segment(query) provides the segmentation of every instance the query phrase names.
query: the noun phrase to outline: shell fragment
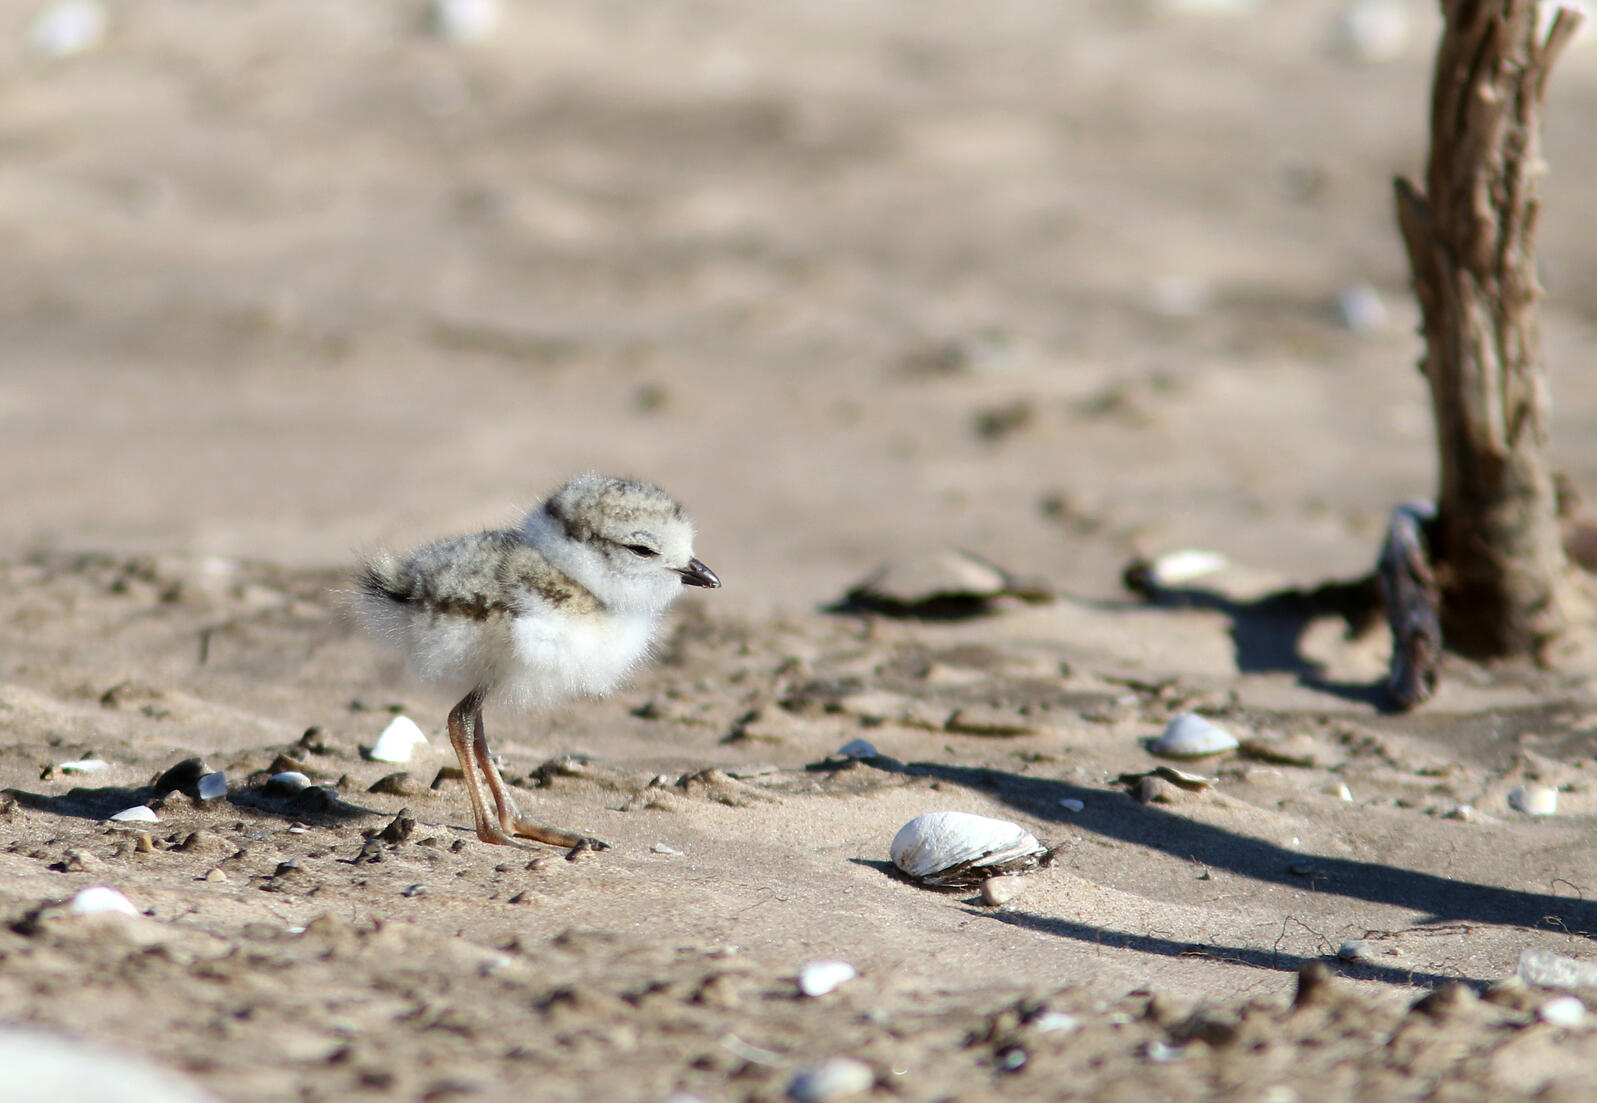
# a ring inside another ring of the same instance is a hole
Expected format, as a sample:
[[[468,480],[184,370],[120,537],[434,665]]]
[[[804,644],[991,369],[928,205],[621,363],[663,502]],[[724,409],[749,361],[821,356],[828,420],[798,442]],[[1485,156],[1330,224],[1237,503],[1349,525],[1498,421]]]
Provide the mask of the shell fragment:
[[[800,991],[807,997],[818,997],[828,994],[857,976],[856,968],[844,960],[828,959],[808,963],[798,973],[797,981]]]
[[[427,738],[418,726],[405,715],[395,717],[383,731],[366,755],[369,760],[392,763],[405,763],[409,761],[417,746],[427,746]]]

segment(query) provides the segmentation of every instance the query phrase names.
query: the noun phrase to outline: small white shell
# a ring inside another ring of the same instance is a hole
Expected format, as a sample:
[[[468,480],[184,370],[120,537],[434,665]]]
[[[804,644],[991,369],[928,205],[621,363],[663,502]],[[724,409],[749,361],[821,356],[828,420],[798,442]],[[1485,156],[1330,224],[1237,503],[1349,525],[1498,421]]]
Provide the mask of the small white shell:
[[[881,757],[876,747],[867,740],[856,738],[846,743],[835,752],[838,757],[858,759],[865,759]]]
[[[112,888],[102,885],[95,885],[84,888],[74,895],[67,910],[71,915],[86,915],[110,912],[132,915],[139,915],[138,910],[124,894]]]
[[[197,784],[197,792],[202,801],[214,800],[225,796],[227,792],[227,783],[225,773],[221,771],[217,771],[201,776]]]
[[[433,32],[440,38],[457,43],[479,42],[489,38],[498,30],[501,16],[498,0],[435,0],[431,6],[430,19]]]
[[[109,768],[109,763],[104,760],[91,758],[62,763],[55,768],[63,773],[76,774],[85,774],[103,771]]]
[[[109,817],[110,820],[118,822],[160,822],[156,812],[146,805],[138,805],[123,810]]]
[[[857,971],[849,962],[835,959],[827,959],[808,963],[799,972],[797,978],[798,987],[805,996],[818,997],[828,994],[857,976]]]
[[[1229,562],[1222,553],[1201,549],[1180,549],[1156,557],[1150,564],[1151,580],[1158,587],[1173,588],[1225,569]]]
[[[427,738],[418,726],[406,716],[397,716],[383,731],[367,754],[367,758],[374,761],[393,763],[407,763],[410,759],[416,746],[427,746]]]
[[[1179,714],[1171,720],[1161,735],[1148,746],[1153,754],[1174,758],[1197,758],[1233,750],[1238,747],[1238,740],[1229,733],[1194,713],[1187,712]]]
[[[1058,800],[1059,806],[1070,812],[1077,813],[1082,812],[1085,808],[1085,802],[1079,799],[1066,797]]]
[[[959,812],[931,812],[914,818],[897,831],[889,851],[894,864],[909,876],[934,885],[961,885],[978,883],[995,874],[1025,872],[1037,867],[1046,850],[1033,835],[1011,822]]]
[[[1394,60],[1402,56],[1409,42],[1411,34],[1410,18],[1405,4],[1398,0],[1350,0],[1337,15],[1333,28],[1333,43],[1337,51],[1349,60],[1362,64],[1371,65]]]
[[[97,0],[57,0],[37,13],[27,28],[26,43],[29,53],[46,60],[55,60],[87,52],[99,46],[104,39],[108,22],[106,10]]]
[[[1580,1026],[1586,1016],[1586,1006],[1578,997],[1567,995],[1550,999],[1538,1008],[1538,1016],[1545,1022],[1554,1026],[1573,1028]]]
[[[1556,813],[1558,796],[1557,790],[1546,786],[1532,785],[1514,788],[1508,795],[1506,799],[1512,808],[1528,815],[1539,816],[1548,816]]]
[[[310,787],[312,783],[310,778],[302,772],[296,771],[285,771],[272,775],[266,782],[266,789],[279,793],[295,793]]]

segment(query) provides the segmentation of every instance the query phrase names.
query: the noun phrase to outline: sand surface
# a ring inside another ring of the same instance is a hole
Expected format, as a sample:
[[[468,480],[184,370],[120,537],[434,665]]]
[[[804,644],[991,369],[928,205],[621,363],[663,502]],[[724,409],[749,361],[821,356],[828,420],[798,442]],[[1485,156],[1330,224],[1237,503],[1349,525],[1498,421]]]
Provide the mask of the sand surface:
[[[513,2],[484,42],[443,42],[404,4],[117,2],[98,50],[50,63],[23,48],[32,5],[0,7],[0,497],[0,1019],[150,1058],[222,1099],[769,1100],[833,1057],[865,1063],[858,1099],[1582,1099],[1597,1055],[1597,1026],[1541,1022],[1549,992],[1503,982],[1526,949],[1588,959],[1597,922],[1597,696],[1583,680],[1452,663],[1440,697],[1414,716],[1381,712],[1386,641],[1256,604],[1265,591],[1366,572],[1391,506],[1432,492],[1435,459],[1389,180],[1421,169],[1434,10],[1411,2],[1409,41],[1391,61],[1359,65],[1334,49],[1335,4],[1300,0],[1237,17],[1150,3]],[[442,730],[451,701],[417,686],[349,621],[341,593],[361,552],[507,522],[575,470],[646,476],[686,501],[723,589],[683,599],[658,662],[616,695],[544,716],[488,716],[496,751],[537,817],[611,842],[597,855],[479,844]],[[1597,44],[1582,42],[1555,73],[1549,107],[1543,265],[1556,458],[1578,486],[1597,487],[1597,289]],[[1015,820],[1054,852],[1003,907],[909,883],[887,861],[893,833],[918,813],[952,809]],[[906,621],[825,611],[873,568],[963,547],[1059,594],[968,620]],[[1217,780],[1195,791],[1119,780],[1158,767],[1147,740],[1192,709],[1244,740],[1240,752],[1183,767]],[[1120,585],[1130,557],[1211,548],[1233,568],[1151,606]],[[152,779],[192,756],[230,779],[224,800],[156,796]],[[402,769],[361,754],[400,711],[432,740]],[[122,891],[141,914],[74,917],[62,903],[96,883]],[[799,968],[835,957],[860,974],[829,996],[798,995]],[[1338,319],[1338,294],[1361,283],[1379,294],[1386,316],[1354,330]],[[1559,791],[1555,816],[1525,816],[1508,794],[1534,784]],[[279,797],[263,781],[288,767],[329,789]],[[156,824],[106,820],[137,803],[156,805]],[[1293,993],[1315,962],[1334,976]],[[836,757],[862,737],[879,757]]]

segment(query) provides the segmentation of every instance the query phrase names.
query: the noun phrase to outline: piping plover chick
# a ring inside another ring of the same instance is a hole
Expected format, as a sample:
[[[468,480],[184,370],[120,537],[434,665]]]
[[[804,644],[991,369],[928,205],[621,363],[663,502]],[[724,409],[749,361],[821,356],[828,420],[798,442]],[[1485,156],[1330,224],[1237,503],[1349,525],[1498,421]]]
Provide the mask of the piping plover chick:
[[[484,532],[430,543],[405,556],[378,554],[367,561],[360,579],[358,610],[369,631],[401,652],[419,679],[463,695],[448,717],[448,731],[466,781],[477,836],[485,842],[514,845],[513,835],[560,846],[606,848],[603,842],[521,818],[489,753],[483,726],[483,706],[546,707],[580,695],[606,695],[647,655],[665,609],[685,586],[719,588],[719,577],[692,554],[693,528],[679,505],[663,491],[646,483],[589,474],[573,478],[528,515],[517,529]]]

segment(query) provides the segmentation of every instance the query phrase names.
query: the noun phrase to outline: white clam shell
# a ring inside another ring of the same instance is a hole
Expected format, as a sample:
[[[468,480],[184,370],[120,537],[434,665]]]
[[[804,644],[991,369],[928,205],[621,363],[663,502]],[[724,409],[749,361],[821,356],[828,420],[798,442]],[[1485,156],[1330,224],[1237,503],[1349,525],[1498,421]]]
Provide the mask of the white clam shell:
[[[1531,785],[1514,788],[1507,796],[1507,801],[1512,808],[1528,815],[1539,816],[1548,816],[1557,812],[1558,790],[1545,786]]]
[[[827,959],[808,963],[799,972],[797,978],[798,987],[805,996],[816,997],[828,994],[857,976],[857,970],[848,962],[836,959]]]
[[[1152,753],[1170,758],[1197,758],[1233,750],[1238,747],[1238,740],[1228,732],[1194,713],[1180,713],[1171,720],[1161,735],[1148,746]]]
[[[146,805],[137,805],[118,812],[109,817],[110,820],[118,822],[160,822],[156,812]]]
[[[379,736],[367,755],[369,760],[392,763],[405,763],[409,761],[416,747],[427,745],[427,738],[418,726],[406,716],[401,715],[394,718]]]
[[[931,884],[954,885],[978,883],[992,874],[1022,872],[1036,868],[1046,850],[1033,835],[1011,822],[966,813],[946,811],[923,814],[908,822],[896,833],[889,850],[893,863],[909,876]]]
[[[138,910],[126,896],[113,888],[102,885],[93,885],[83,889],[74,895],[68,908],[69,915],[87,915],[111,912],[129,915],[139,915]]]

